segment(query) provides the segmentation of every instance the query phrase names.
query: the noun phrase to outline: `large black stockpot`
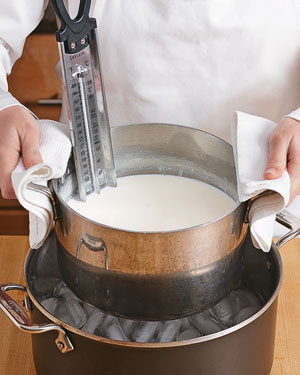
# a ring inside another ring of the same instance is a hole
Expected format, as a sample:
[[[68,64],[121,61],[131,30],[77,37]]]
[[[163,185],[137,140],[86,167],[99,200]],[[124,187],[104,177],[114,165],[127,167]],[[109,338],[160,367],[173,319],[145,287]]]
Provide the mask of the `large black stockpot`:
[[[0,287],[0,307],[19,328],[30,333],[44,333],[32,335],[32,342],[34,361],[38,375],[62,375],[68,373],[76,374],[123,375],[154,375],[194,375],[266,375],[270,372],[273,360],[278,295],[282,279],[282,263],[278,249],[283,243],[299,234],[299,221],[283,212],[276,219],[292,229],[290,233],[279,240],[267,254],[254,248],[248,234],[243,246],[243,261],[242,280],[244,284],[261,296],[267,302],[255,315],[241,323],[218,333],[184,341],[167,343],[136,343],[116,341],[88,334],[65,324],[47,312],[37,300],[32,285],[32,277],[36,277],[38,272],[37,267],[42,267],[45,273],[51,273],[55,262],[55,234],[51,235],[43,246],[43,260],[39,259],[39,250],[30,250],[25,263],[25,277],[26,287],[9,283]],[[31,318],[35,323],[33,325],[25,312],[6,292],[15,289],[27,290],[26,305],[31,311]]]

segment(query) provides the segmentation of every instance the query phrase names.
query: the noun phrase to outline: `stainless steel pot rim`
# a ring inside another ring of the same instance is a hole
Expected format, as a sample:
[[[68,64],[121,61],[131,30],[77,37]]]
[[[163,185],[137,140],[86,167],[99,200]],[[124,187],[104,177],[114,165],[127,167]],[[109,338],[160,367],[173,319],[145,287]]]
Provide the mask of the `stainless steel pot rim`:
[[[103,223],[92,220],[82,215],[76,211],[74,210],[63,200],[62,199],[57,192],[55,192],[57,196],[59,196],[60,199],[62,203],[66,208],[67,205],[68,210],[72,212],[72,213],[89,222],[111,230],[115,230],[119,232],[128,233],[142,233],[146,235],[161,234],[179,233],[180,232],[195,230],[201,227],[203,227],[217,222],[232,214],[242,203],[241,202],[237,202],[231,210],[227,212],[222,216],[217,217],[217,218],[207,222],[190,227],[188,227],[180,229],[165,231],[137,231],[124,229],[116,227],[113,227]]]
[[[151,127],[152,126],[165,126],[182,129],[189,128],[193,130],[199,131],[215,138],[216,138],[226,144],[230,144],[228,142],[216,135],[206,131],[193,126],[187,125],[183,125],[171,123],[159,122],[151,122],[149,123],[135,123],[123,125],[113,126],[112,125],[111,129],[129,128],[130,127],[135,128],[133,127],[147,126]]]
[[[122,341],[114,340],[102,337],[82,331],[82,330],[75,328],[59,320],[48,312],[36,299],[28,286],[26,267],[31,255],[37,249],[29,249],[25,262],[25,276],[26,290],[31,300],[38,309],[49,319],[54,323],[60,326],[66,330],[83,337],[99,342],[111,345],[124,347],[125,346],[129,347],[154,349],[193,345],[207,341],[211,341],[230,334],[241,329],[246,326],[252,323],[267,311],[277,298],[282,284],[283,274],[283,269],[282,260],[278,248],[273,242],[271,251],[274,251],[278,262],[279,278],[276,288],[268,301],[259,311],[249,318],[242,322],[229,328],[216,333],[192,339],[182,341],[162,343],[146,343]]]
[[[56,184],[54,184],[54,190],[56,195],[60,200],[62,204],[66,207],[74,214],[80,217],[85,220],[90,222],[94,224],[103,226],[103,227],[127,233],[160,234],[166,233],[166,234],[192,230],[205,226],[212,224],[221,220],[227,216],[232,214],[242,202],[236,201],[232,209],[223,215],[212,220],[207,222],[190,227],[180,229],[165,231],[140,231],[128,230],[116,227],[110,226],[104,223],[98,222],[87,218],[71,208],[64,200],[59,193],[56,188]],[[112,127],[112,129],[128,128],[131,127],[131,128],[143,126],[165,126],[182,129],[189,128],[196,131],[207,134],[208,136],[216,138],[220,141],[225,144],[230,144],[222,138],[210,133],[191,126],[187,126],[167,123],[150,123],[132,124]]]

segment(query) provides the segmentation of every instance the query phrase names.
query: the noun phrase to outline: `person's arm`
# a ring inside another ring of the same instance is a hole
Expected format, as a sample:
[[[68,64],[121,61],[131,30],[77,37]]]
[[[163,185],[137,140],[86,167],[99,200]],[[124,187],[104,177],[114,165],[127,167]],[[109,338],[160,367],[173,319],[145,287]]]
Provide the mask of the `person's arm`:
[[[275,129],[269,141],[269,159],[263,176],[267,179],[274,179],[280,177],[285,170],[287,170],[290,176],[291,181],[290,198],[289,204],[294,200],[296,196],[300,194],[300,118],[300,109],[293,112],[281,120]]]
[[[22,0],[14,0],[12,1],[0,0],[1,11],[0,14],[0,166],[0,189],[1,193],[4,198],[16,198],[11,183],[11,173],[15,167],[21,154],[26,168],[42,161],[39,151],[39,127],[35,117],[8,92],[7,77],[10,73],[14,62],[21,56],[26,37],[32,32],[42,19],[48,0],[31,0],[30,2]]]

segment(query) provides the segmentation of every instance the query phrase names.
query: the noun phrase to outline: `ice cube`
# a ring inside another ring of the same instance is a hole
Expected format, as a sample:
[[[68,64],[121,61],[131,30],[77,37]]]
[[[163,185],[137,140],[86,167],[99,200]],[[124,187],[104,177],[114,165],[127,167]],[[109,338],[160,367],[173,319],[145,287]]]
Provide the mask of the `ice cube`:
[[[182,332],[177,335],[176,340],[177,341],[189,340],[190,339],[197,338],[201,336],[198,330],[190,328],[182,331]]]
[[[60,303],[59,299],[55,297],[51,297],[51,298],[46,299],[42,301],[41,300],[41,304],[50,314],[54,315],[57,308]]]
[[[67,310],[67,307],[65,303],[66,302],[61,299],[56,297],[51,297],[41,302],[42,306],[51,314],[58,319],[62,321],[67,324],[72,325],[70,326],[76,327],[75,323],[72,317]]]
[[[79,300],[77,296],[69,289],[63,281],[62,281],[54,288],[53,292],[53,296],[58,297],[66,298],[68,297],[73,298]]]
[[[110,323],[105,327],[105,331],[106,337],[107,337],[113,340],[124,341],[129,341],[124,332],[122,328],[118,319],[116,318],[115,318],[110,321]]]
[[[222,327],[215,322],[214,320],[209,317],[209,313],[207,312],[204,312],[200,313],[190,317],[190,321],[193,326],[203,335],[207,335],[212,334],[218,332],[222,330]]]
[[[101,324],[105,317],[105,314],[101,311],[97,309],[94,309],[94,310],[87,321],[82,328],[82,330],[89,333],[94,334],[98,326]]]
[[[234,316],[240,312],[243,308],[248,307],[249,303],[249,302],[244,292],[240,289],[241,290],[235,290],[230,293],[228,297],[229,302],[231,306],[233,316]]]
[[[88,317],[92,315],[92,314],[95,310],[99,310],[96,307],[89,304],[85,302],[84,303],[83,301],[82,306]],[[103,314],[105,315],[104,312]]]
[[[230,303],[229,298],[225,298],[212,307],[209,311],[211,315],[211,316],[217,323],[218,324],[222,326],[222,328],[227,328],[233,325],[233,315],[232,308]]]
[[[192,327],[190,323],[188,318],[182,318],[181,320],[180,318],[181,324],[180,330],[183,331],[187,329],[192,329],[195,327]]]
[[[232,314],[231,306],[228,300],[228,298],[225,298],[211,308],[211,313],[218,319],[225,319],[231,316]]]
[[[253,315],[259,310],[257,307],[249,306],[243,309],[236,315],[234,320],[235,324],[238,324],[249,318]]]
[[[156,341],[159,342],[170,342],[175,341],[177,335],[180,329],[181,325],[181,321],[182,320],[178,319],[177,320],[167,321],[163,322],[160,326],[159,328],[160,328]]]
[[[60,318],[64,321],[69,324],[73,327],[78,328],[80,328],[86,323],[87,319],[87,315],[78,301],[77,298],[72,297],[68,297],[64,299],[64,303],[66,310],[66,316],[64,316],[64,319]]]
[[[161,323],[157,321],[153,322],[149,321],[150,322],[139,322],[135,327],[134,331],[131,336],[131,340],[138,342],[154,342],[155,340],[156,333]]]
[[[257,308],[259,310],[261,308],[261,304],[256,294],[250,290],[248,289],[244,289],[243,292],[248,301],[250,307],[251,306]]]
[[[119,318],[120,323],[124,332],[126,336],[134,341],[132,338],[132,336],[134,332],[135,328],[139,323],[139,321],[135,320]]]

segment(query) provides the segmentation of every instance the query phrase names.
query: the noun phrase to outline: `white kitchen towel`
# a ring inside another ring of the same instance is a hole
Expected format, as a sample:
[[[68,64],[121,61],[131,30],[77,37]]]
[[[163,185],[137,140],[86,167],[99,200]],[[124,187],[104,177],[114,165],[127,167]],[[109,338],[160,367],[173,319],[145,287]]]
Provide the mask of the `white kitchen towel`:
[[[281,177],[273,180],[266,180],[263,175],[268,159],[268,144],[271,134],[277,124],[267,119],[241,112],[236,112],[232,122],[231,131],[233,149],[237,174],[238,192],[239,200],[242,202],[250,199],[265,191],[270,194],[264,196],[258,197],[252,204],[249,215],[250,231],[254,246],[261,249],[266,252],[270,250],[272,241],[274,224],[276,215],[279,212],[288,204],[290,187],[290,178],[286,170]]]
[[[40,152],[44,163],[35,165],[26,170],[21,157],[12,175],[12,183],[17,197],[21,205],[29,211],[29,238],[31,248],[39,248],[47,237],[53,226],[54,222],[52,206],[48,198],[40,192],[33,191],[28,188],[28,184],[32,182],[39,185],[47,186],[47,182],[51,179],[61,177],[65,172],[71,151],[71,144],[69,136],[69,126],[50,120],[38,120],[40,127]]]

